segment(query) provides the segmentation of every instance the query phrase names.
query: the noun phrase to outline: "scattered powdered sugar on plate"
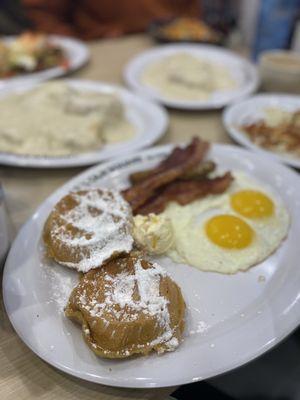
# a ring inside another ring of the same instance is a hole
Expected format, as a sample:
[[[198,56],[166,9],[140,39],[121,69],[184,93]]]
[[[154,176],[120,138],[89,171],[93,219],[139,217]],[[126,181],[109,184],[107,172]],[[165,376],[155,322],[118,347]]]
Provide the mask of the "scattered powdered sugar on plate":
[[[202,321],[198,321],[196,327],[193,329],[189,331],[190,336],[191,335],[199,333],[203,333],[208,330],[209,326],[206,322]]]
[[[60,313],[63,313],[66,305],[68,301],[70,295],[73,289],[78,283],[78,275],[74,270],[74,272],[69,270],[65,271],[64,268],[50,261],[44,261],[41,266],[43,279],[47,280],[49,284],[49,294],[50,296],[47,302],[48,304],[55,303]]]

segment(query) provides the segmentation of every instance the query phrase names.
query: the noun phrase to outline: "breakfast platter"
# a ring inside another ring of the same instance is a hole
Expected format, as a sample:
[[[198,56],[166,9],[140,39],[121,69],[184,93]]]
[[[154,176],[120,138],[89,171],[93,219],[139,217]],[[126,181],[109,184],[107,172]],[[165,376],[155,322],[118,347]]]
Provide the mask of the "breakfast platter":
[[[297,245],[300,232],[300,184],[296,173],[284,166],[260,155],[234,146],[207,143],[195,138],[190,144],[175,148],[169,145],[143,150],[91,168],[65,184],[47,199],[21,229],[11,249],[4,269],[3,290],[5,307],[14,329],[27,346],[46,362],[67,373],[86,380],[113,386],[143,388],[171,386],[207,379],[242,365],[275,346],[297,327],[300,318],[299,293],[300,280]]]
[[[27,83],[19,84],[17,88],[6,90],[1,94],[0,125],[0,164],[22,167],[47,168],[59,168],[89,165],[151,145],[163,135],[168,125],[168,117],[163,108],[124,89],[115,85],[85,80],[71,80],[55,81],[45,83]]]
[[[88,62],[90,56],[88,48],[83,42],[77,39],[56,35],[48,35],[22,34],[24,35],[15,37],[13,36],[1,38],[0,48],[0,52],[3,57],[3,50],[4,46],[10,47],[11,44],[22,38],[22,42],[18,46],[14,60],[18,57],[17,61],[22,61],[22,66],[26,66],[33,60],[28,60],[28,53],[27,46],[30,46],[30,52],[34,45],[42,46],[41,44],[36,42],[37,40],[45,42],[46,45],[50,44],[53,47],[62,51],[64,58],[59,64],[46,68],[30,69],[18,74],[14,74],[8,71],[6,75],[0,76],[0,89],[4,90],[19,86],[20,84],[38,82],[56,78],[65,75],[78,69]],[[26,48],[22,49],[25,44]],[[17,69],[20,69],[19,64]]]
[[[215,46],[190,44],[175,44],[162,46],[144,52],[138,55],[128,63],[124,70],[124,79],[128,86],[139,94],[173,108],[197,110],[218,109],[243,98],[256,91],[259,81],[256,67],[247,60],[230,51]]]
[[[300,96],[283,94],[258,94],[228,107],[223,114],[223,122],[226,129],[231,138],[236,142],[263,155],[296,168],[300,168],[300,120],[298,116],[300,108]]]

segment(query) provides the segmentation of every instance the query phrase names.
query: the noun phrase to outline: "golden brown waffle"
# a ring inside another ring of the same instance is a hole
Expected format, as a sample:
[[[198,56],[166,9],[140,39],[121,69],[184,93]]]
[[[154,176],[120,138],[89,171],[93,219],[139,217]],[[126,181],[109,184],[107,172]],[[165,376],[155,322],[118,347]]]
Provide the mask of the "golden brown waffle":
[[[73,290],[65,311],[66,316],[81,324],[84,338],[86,342],[94,353],[105,358],[123,358],[138,354],[146,355],[153,350],[159,353],[175,350],[179,344],[184,328],[184,321],[185,305],[180,289],[159,265],[142,259],[137,255],[129,255],[108,262],[104,267],[93,270],[84,275],[77,287]]]
[[[128,253],[132,250],[133,240],[130,233],[131,227],[131,214],[130,207],[118,192],[105,189],[94,189],[92,190],[84,190],[70,193],[63,198],[58,202],[49,216],[45,224],[43,237],[46,245],[48,255],[59,263],[78,270],[79,271],[86,272],[93,268],[99,267],[106,261],[123,253]]]

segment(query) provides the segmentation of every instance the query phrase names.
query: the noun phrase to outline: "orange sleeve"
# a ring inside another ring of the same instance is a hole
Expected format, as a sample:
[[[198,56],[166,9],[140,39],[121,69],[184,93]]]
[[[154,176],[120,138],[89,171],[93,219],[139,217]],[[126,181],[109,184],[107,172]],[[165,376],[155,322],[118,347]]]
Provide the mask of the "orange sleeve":
[[[70,36],[76,36],[76,32],[72,24],[72,0],[22,0],[22,4],[28,19],[32,22],[35,29],[41,32],[59,34]]]

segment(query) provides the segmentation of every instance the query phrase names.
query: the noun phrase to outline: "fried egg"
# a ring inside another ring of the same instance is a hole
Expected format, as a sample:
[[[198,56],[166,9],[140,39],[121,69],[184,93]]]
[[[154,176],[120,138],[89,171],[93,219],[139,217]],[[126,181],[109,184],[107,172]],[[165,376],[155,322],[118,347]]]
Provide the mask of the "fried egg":
[[[290,221],[288,212],[279,196],[263,186],[241,173],[234,173],[235,180],[229,189],[221,195],[212,195],[184,206],[171,202],[163,214],[171,220],[174,233],[174,245],[168,250],[167,255],[177,262],[188,264],[205,271],[213,271],[228,274],[233,274],[240,270],[246,270],[250,267],[259,263],[265,259],[277,249],[288,233]]]

